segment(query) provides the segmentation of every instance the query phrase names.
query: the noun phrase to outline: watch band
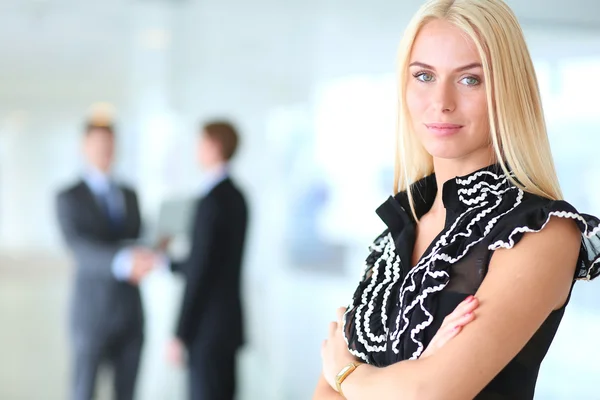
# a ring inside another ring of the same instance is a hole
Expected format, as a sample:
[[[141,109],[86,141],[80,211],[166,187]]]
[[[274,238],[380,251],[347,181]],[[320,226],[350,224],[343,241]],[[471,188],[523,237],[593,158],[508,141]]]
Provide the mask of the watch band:
[[[343,397],[345,398],[342,391],[341,386],[345,379],[361,365],[361,363],[353,362],[352,362],[343,367],[342,370],[335,376],[336,388],[337,392]]]

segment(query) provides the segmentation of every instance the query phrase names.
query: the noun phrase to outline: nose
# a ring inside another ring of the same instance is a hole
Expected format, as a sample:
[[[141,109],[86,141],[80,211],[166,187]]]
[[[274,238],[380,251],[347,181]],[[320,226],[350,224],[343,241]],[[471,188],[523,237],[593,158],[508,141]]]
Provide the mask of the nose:
[[[433,94],[432,105],[434,107],[434,111],[444,113],[449,113],[455,110],[456,106],[456,95],[454,85],[445,82],[441,82],[436,86]]]

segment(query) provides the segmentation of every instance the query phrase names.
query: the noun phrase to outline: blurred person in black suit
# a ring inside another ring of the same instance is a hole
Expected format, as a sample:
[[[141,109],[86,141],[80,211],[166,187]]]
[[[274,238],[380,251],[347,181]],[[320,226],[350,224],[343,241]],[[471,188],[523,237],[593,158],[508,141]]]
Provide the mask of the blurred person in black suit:
[[[172,264],[172,269],[183,273],[186,279],[186,285],[175,336],[167,348],[170,361],[176,364],[183,364],[184,348],[188,351],[190,398],[194,400],[230,400],[234,398],[236,384],[235,375],[236,355],[244,340],[242,307],[240,295],[242,260],[247,228],[248,214],[245,198],[231,178],[228,164],[235,154],[238,146],[238,134],[230,123],[217,121],[204,125],[198,142],[198,160],[208,176],[197,204],[191,241],[190,255],[185,262]]]
[[[138,285],[158,260],[152,251],[139,247],[132,247],[132,243],[140,237],[141,221],[137,197],[133,190],[116,182],[111,175],[115,149],[115,134],[111,125],[90,123],[86,126],[83,144],[83,151],[87,165],[81,180],[58,194],[56,203],[59,223],[65,240],[75,259],[76,267],[74,290],[71,301],[71,319],[70,327],[74,374],[73,379],[72,400],[88,400],[94,397],[95,384],[98,368],[105,361],[114,368],[114,391],[117,400],[129,400],[133,398],[143,340],[143,328],[144,318]]]

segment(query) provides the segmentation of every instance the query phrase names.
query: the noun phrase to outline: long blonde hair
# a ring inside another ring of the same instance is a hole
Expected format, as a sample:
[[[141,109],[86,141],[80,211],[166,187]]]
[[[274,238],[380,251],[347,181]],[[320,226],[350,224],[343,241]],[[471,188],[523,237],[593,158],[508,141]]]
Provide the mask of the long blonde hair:
[[[428,22],[434,19],[442,19],[455,25],[473,40],[480,55],[487,84],[486,93],[490,123],[491,141],[498,162],[513,184],[527,192],[556,200],[562,196],[551,153],[535,71],[521,28],[512,10],[501,0],[431,0],[424,4],[410,22],[400,43],[398,59],[399,82],[397,139],[395,169],[395,193],[407,190],[412,211],[415,215],[411,184],[433,172],[433,159],[416,137],[406,103],[406,93],[408,70],[413,43],[420,29]],[[509,174],[508,165],[513,175]]]

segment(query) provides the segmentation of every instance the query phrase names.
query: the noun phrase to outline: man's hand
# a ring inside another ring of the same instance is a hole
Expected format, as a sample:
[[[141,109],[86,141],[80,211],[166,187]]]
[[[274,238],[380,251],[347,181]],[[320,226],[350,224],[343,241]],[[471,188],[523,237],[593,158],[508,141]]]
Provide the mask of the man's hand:
[[[144,248],[135,248],[132,252],[132,267],[131,272],[129,278],[129,282],[137,286],[141,281],[155,266],[157,262],[157,257],[154,252]]]
[[[182,341],[175,337],[167,344],[166,351],[166,356],[167,360],[170,364],[174,366],[179,367],[183,366],[184,362],[185,347]]]
[[[156,247],[157,251],[164,253],[166,252],[169,247],[170,243],[171,243],[172,239],[171,237],[162,237],[159,241]]]

